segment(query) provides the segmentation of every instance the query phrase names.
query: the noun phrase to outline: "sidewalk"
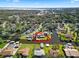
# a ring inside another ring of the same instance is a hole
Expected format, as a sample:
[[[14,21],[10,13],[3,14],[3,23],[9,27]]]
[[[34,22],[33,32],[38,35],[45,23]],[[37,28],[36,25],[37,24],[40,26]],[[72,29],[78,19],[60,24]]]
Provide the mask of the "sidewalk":
[[[20,43],[18,48],[14,48],[13,55],[15,55],[19,48],[20,48],[21,44]]]
[[[7,49],[7,47],[9,44],[8,42],[2,49],[3,51],[6,47]]]

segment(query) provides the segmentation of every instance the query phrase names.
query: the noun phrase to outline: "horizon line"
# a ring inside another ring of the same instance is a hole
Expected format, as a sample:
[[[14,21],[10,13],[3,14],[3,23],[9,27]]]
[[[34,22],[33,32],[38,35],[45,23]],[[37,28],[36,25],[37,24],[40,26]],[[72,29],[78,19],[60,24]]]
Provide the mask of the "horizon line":
[[[18,6],[17,7],[11,6],[13,7],[9,6],[5,6],[7,7],[1,6],[0,7],[1,8],[79,8],[78,6],[70,7],[26,7],[20,6],[22,7]]]

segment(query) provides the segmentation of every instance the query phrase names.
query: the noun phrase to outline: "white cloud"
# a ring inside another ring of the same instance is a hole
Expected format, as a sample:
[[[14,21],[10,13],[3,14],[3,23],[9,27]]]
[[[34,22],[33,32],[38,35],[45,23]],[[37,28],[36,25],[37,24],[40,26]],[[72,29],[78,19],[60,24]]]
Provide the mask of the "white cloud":
[[[20,0],[5,0],[8,2],[20,2]]]
[[[70,0],[71,2],[72,3],[79,2],[79,0]]]

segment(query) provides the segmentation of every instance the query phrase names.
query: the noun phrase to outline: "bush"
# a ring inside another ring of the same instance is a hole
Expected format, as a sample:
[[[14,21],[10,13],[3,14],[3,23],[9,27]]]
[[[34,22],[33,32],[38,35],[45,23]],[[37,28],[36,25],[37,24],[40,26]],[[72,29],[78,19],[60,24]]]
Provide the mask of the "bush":
[[[0,44],[4,43],[3,42],[2,38],[0,38]]]
[[[56,45],[53,45],[52,49],[54,50],[59,49],[59,45],[58,44],[54,44]]]

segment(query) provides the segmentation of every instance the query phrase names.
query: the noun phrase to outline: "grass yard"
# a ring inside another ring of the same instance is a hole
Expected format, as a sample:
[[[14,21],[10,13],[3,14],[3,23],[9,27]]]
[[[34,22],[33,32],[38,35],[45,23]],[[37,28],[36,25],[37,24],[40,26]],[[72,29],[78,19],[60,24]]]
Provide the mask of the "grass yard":
[[[30,48],[29,56],[26,58],[32,58],[33,56],[33,52],[34,54],[33,50],[35,46],[39,47],[41,45],[37,44],[22,44],[20,48],[18,49],[26,48]],[[15,55],[12,57],[16,58],[18,56]]]
[[[53,48],[53,45],[51,45],[48,47],[45,46],[44,48],[46,56],[47,57],[51,58],[51,56],[49,54],[50,49]],[[64,58],[65,56],[63,50],[62,51],[63,45],[59,45],[58,51],[59,50],[61,52],[58,53],[58,57],[60,57]]]
[[[1,45],[0,43],[0,48],[3,48],[6,44],[7,43],[2,43]]]
[[[58,58],[59,57],[62,58],[60,57],[64,58],[65,57],[64,53],[62,49],[63,49],[63,45],[59,45],[59,52],[60,50]]]
[[[32,58],[34,53],[34,48],[36,47],[40,47],[40,44],[22,44],[20,48],[18,49],[26,48],[30,48],[29,56],[26,58]],[[50,49],[52,48],[52,44],[51,43],[49,47],[47,47],[44,43],[44,48],[43,48],[45,52],[45,57],[47,57],[51,58],[51,56],[49,54]],[[60,53],[59,51],[59,57],[64,57],[64,52],[62,51],[62,47],[64,46],[60,45],[59,44],[59,49]],[[16,54],[15,56],[12,57],[17,58]]]
[[[34,44],[22,44],[20,48],[20,49],[25,48],[30,48],[30,50],[28,58],[31,58],[33,53]]]
[[[68,40],[70,40],[64,36],[61,36],[61,40],[65,41]]]
[[[32,58],[34,51],[35,46],[36,47],[40,47],[40,44],[22,44],[20,48],[20,49],[25,48],[30,48],[30,53],[28,57],[28,58]],[[49,51],[52,47],[52,45],[51,45],[48,47],[47,48],[44,44],[44,48],[45,54],[48,58],[49,56]]]
[[[52,47],[52,45],[51,45],[48,47],[44,46],[44,49],[46,57],[50,57],[49,52]]]

